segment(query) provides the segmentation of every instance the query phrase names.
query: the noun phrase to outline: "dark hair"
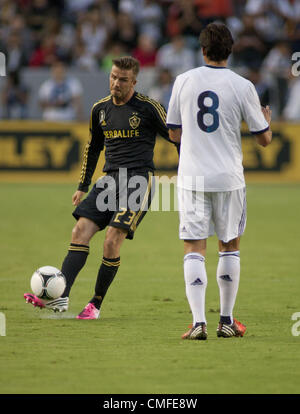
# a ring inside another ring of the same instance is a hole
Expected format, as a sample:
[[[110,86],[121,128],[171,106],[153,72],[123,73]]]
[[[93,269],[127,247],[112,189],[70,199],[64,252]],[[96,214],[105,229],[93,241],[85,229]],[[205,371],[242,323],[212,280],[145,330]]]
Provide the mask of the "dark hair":
[[[113,65],[117,66],[119,69],[126,70],[132,70],[135,76],[137,76],[139,72],[140,65],[138,60],[130,56],[125,56],[117,58],[116,58],[112,60]]]
[[[201,47],[204,49],[204,53],[211,61],[218,62],[225,60],[226,61],[232,50],[232,47],[234,43],[233,38],[230,31],[227,26],[223,24],[211,23],[205,27],[202,31],[199,39]]]

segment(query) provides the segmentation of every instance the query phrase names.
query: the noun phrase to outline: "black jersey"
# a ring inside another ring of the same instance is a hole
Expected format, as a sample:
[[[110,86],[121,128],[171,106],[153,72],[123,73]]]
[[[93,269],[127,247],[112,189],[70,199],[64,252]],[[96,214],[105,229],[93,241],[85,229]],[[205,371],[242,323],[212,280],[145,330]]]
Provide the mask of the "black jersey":
[[[105,147],[105,163],[103,171],[108,172],[114,171],[120,168],[135,169],[141,169],[145,171],[154,171],[153,155],[155,140],[157,134],[171,142],[168,135],[168,129],[166,125],[166,112],[163,106],[156,101],[142,94],[135,92],[132,97],[126,104],[120,105],[114,105],[111,95],[97,102],[92,109],[90,123],[90,140],[85,149],[83,165],[78,189],[82,191],[88,191],[92,176],[95,170],[101,150]]]

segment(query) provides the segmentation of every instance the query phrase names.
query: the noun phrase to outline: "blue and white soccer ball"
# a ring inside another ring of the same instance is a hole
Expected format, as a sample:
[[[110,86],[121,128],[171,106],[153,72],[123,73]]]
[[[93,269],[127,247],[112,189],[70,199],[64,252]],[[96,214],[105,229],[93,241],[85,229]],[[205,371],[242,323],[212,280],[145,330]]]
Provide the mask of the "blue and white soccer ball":
[[[50,299],[50,300],[59,298],[63,293],[65,289],[66,285],[66,281],[64,276],[60,270],[52,266],[43,266],[36,270],[33,274],[31,278],[31,288],[33,293],[38,297],[44,299]]]

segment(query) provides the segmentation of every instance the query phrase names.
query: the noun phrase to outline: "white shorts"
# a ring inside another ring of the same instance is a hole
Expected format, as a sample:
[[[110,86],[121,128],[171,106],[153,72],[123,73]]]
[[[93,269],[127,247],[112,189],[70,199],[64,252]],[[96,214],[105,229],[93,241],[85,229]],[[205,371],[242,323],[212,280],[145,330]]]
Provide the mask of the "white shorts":
[[[185,240],[196,240],[205,239],[212,235],[217,234],[218,239],[226,243],[233,239],[237,238],[243,234],[246,226],[246,189],[244,188],[232,191],[220,192],[203,192],[184,189],[177,187],[178,197],[178,204],[180,221],[179,234],[179,238]]]

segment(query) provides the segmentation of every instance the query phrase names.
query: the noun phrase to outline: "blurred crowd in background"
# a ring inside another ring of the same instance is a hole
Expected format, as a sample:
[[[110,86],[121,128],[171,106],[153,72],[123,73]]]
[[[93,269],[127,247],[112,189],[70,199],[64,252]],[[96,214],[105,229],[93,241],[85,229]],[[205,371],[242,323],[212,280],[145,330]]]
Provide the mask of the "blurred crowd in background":
[[[124,55],[132,55],[140,61],[141,69],[151,71],[155,74],[148,86],[147,95],[161,102],[167,109],[174,79],[177,74],[204,64],[198,40],[201,29],[211,22],[217,21],[226,23],[232,32],[235,42],[233,52],[229,60],[229,68],[251,80],[255,85],[262,104],[272,106],[274,118],[279,120],[300,121],[300,78],[292,75],[292,55],[300,50],[300,0],[109,0],[0,0],[0,51],[5,54],[7,75],[1,93],[2,119],[28,118],[28,97],[31,91],[22,80],[22,71],[26,68],[51,68],[50,78],[40,86],[39,97],[44,119],[57,120],[82,119],[81,97],[84,92],[81,84],[75,77],[68,77],[68,70],[75,69],[87,72],[110,71],[112,58]]]

